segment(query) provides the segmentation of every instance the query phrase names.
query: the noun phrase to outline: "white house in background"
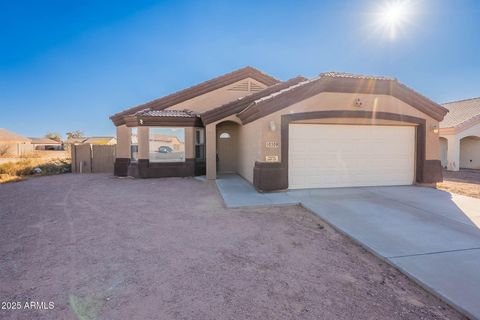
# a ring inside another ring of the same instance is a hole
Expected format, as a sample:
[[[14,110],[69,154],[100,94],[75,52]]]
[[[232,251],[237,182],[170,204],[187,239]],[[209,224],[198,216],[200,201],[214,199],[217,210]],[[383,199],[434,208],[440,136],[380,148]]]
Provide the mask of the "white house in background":
[[[460,169],[480,169],[480,98],[476,98],[458,101],[443,104],[449,111],[442,122],[440,122],[440,155],[442,166],[448,170],[457,171]]]

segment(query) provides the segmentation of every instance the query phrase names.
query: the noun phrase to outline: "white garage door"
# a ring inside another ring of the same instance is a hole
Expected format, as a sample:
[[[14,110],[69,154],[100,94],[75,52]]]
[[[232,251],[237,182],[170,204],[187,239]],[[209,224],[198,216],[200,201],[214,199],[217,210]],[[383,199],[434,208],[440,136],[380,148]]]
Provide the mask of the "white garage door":
[[[415,154],[415,128],[410,126],[380,126],[358,125],[290,124],[289,129],[289,189],[364,186],[410,185],[414,180]]]

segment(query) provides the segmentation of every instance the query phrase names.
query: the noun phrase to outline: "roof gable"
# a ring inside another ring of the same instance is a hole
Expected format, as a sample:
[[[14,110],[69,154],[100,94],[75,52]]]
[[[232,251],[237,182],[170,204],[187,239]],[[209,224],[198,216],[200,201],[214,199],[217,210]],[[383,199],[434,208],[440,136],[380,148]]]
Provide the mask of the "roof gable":
[[[243,97],[236,100],[223,105],[214,109],[212,109],[201,114],[202,119],[204,124],[208,124],[222,119],[233,114],[240,112],[249,106],[255,101],[261,98],[269,95],[273,93],[289,87],[306,80],[303,76],[299,76],[286,81],[278,83],[262,90]]]
[[[141,110],[149,108],[152,110],[161,110],[178,104],[204,94],[240,81],[247,78],[251,78],[269,86],[279,82],[278,80],[252,67],[247,67],[231,72],[215,78],[174,93],[132,108],[116,114],[110,117],[116,126],[124,123],[122,116],[131,114]]]
[[[462,127],[473,121],[480,119],[480,96],[479,98],[475,98],[457,101],[446,103],[442,106],[449,110],[448,114],[446,115],[444,119],[440,124],[440,128],[455,128]]]
[[[252,106],[239,113],[238,116],[244,124],[250,122],[301,101],[324,92],[354,93],[375,94],[389,95],[397,98],[435,119],[441,122],[448,110],[406,86],[400,83],[394,78],[350,74],[344,73],[329,72],[321,74],[317,77],[303,82],[298,83],[290,87],[261,98],[254,102]]]

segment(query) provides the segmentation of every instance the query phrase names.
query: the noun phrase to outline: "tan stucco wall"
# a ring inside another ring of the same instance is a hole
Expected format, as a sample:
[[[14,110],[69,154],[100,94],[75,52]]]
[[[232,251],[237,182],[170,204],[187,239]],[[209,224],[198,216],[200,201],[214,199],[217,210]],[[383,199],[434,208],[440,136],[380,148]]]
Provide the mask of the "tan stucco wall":
[[[264,88],[267,86],[251,78],[247,78],[229,85],[196,97],[192,99],[183,102],[170,107],[167,109],[172,109],[181,110],[186,109],[201,113],[206,111],[220,106],[229,102],[245,96],[253,92],[247,91],[228,90],[237,85],[246,81],[250,81]]]
[[[480,137],[464,137],[460,142],[460,168],[476,169],[480,169]]]
[[[468,148],[460,148],[462,139],[472,136],[475,137],[480,137],[480,123],[473,123],[460,129],[454,128],[444,128],[440,129],[440,136],[448,140],[447,161],[447,170],[457,171],[466,164],[461,162],[461,152],[465,152],[469,153]]]
[[[138,136],[138,159],[149,159],[149,127],[138,127],[137,138]]]
[[[117,140],[116,149],[116,158],[130,158],[131,133],[131,128],[130,128],[125,125],[121,125],[116,127]]]
[[[253,183],[253,170],[255,162],[256,161],[261,158],[261,153],[260,149],[261,139],[259,139],[259,135],[262,130],[261,125],[263,124],[260,122],[253,122],[243,126],[239,126],[238,131],[239,135],[238,148],[239,146],[238,155],[238,163],[237,161],[238,174],[244,178],[251,183]]]
[[[186,159],[190,159],[195,158],[195,128],[193,127],[186,127],[185,130],[185,157]]]
[[[276,141],[280,143],[281,127],[281,115],[291,113],[297,113],[317,111],[336,110],[347,110],[368,111],[387,112],[413,116],[426,119],[426,160],[439,159],[439,146],[438,135],[433,132],[433,126],[438,126],[438,122],[415,108],[391,96],[364,94],[336,93],[321,93],[257,120],[262,128],[260,160],[257,161],[265,161],[265,155],[277,155],[280,162],[281,158],[281,147],[273,149],[271,148],[266,148],[266,141]],[[359,123],[372,124],[370,121],[349,119],[348,121],[330,119],[330,123],[350,123],[355,124]],[[373,124],[403,124],[395,121],[377,121]],[[269,128],[269,122],[275,121],[276,129],[273,133]],[[362,104],[360,108],[355,106],[354,102],[356,98],[361,98]]]

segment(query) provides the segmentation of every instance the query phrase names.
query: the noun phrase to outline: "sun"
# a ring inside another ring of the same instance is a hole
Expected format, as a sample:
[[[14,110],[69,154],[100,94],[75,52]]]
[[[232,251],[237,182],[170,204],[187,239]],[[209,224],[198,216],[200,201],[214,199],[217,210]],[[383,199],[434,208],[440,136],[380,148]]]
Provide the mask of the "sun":
[[[398,32],[408,21],[409,18],[412,13],[411,10],[411,5],[409,1],[405,0],[386,1],[383,6],[379,9],[378,14],[378,22],[381,28],[388,33],[389,36],[392,40],[395,39]]]

